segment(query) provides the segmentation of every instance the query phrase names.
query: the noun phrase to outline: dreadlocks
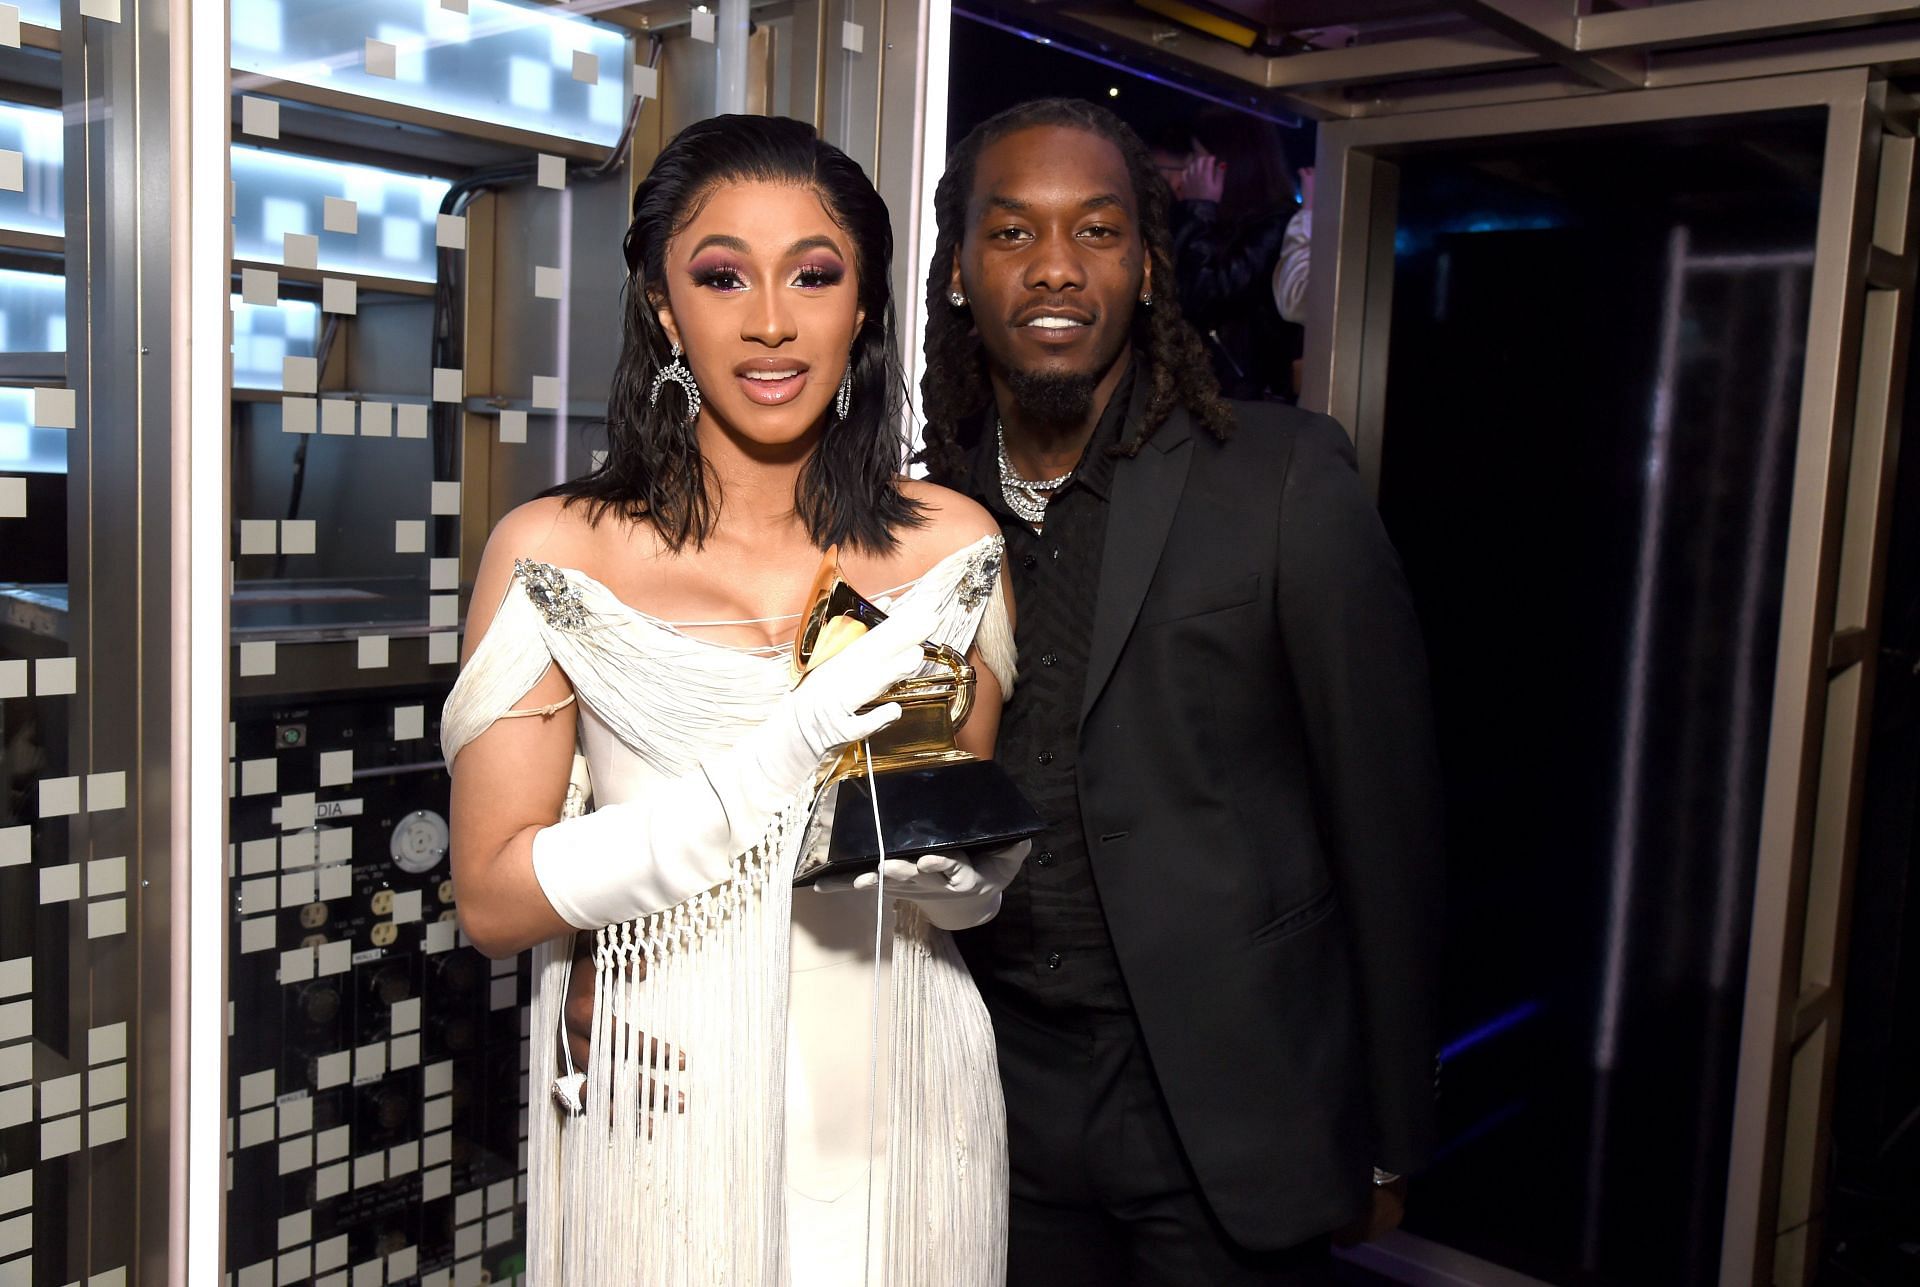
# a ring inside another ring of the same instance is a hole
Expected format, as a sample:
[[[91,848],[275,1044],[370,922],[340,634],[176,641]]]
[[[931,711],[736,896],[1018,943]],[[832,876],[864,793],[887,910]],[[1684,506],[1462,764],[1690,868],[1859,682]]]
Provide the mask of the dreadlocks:
[[[952,152],[934,197],[937,232],[927,284],[926,371],[922,384],[926,428],[920,457],[938,475],[958,473],[965,465],[959,434],[963,423],[985,410],[991,400],[981,343],[968,315],[947,300],[955,260],[964,234],[978,156],[992,142],[1031,127],[1058,126],[1080,130],[1113,143],[1125,160],[1139,212],[1141,233],[1159,289],[1150,307],[1135,307],[1131,339],[1138,369],[1149,382],[1143,427],[1121,450],[1133,456],[1179,404],[1218,438],[1226,439],[1235,427],[1232,411],[1221,395],[1202,338],[1182,316],[1177,299],[1169,220],[1171,193],[1143,142],[1128,125],[1104,108],[1079,99],[1051,98],[1029,101],[1003,111],[972,130]]]

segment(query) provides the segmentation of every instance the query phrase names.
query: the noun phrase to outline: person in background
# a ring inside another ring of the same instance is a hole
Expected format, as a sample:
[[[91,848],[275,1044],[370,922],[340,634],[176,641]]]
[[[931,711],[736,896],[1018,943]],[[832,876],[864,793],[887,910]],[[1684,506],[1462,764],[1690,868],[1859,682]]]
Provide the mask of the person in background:
[[[1306,298],[1309,277],[1314,181],[1314,168],[1310,166],[1300,169],[1301,204],[1287,224],[1278,261],[1273,269],[1272,290],[1276,308],[1282,318],[1289,323],[1304,325]]]
[[[1175,204],[1170,211],[1172,230],[1177,242],[1182,223],[1188,212],[1184,204],[1185,175],[1194,151],[1191,123],[1185,120],[1169,121],[1163,119],[1141,133],[1148,144],[1155,168],[1171,190]]]
[[[1177,201],[1172,219],[1177,288],[1184,313],[1205,338],[1215,374],[1225,396],[1243,400],[1293,400],[1292,360],[1300,353],[1300,332],[1277,309],[1271,283],[1281,261],[1282,241],[1298,203],[1278,130],[1272,123],[1240,113],[1220,112],[1201,116],[1193,125],[1190,149],[1174,187]],[[1156,152],[1157,166],[1168,146],[1164,139]]]

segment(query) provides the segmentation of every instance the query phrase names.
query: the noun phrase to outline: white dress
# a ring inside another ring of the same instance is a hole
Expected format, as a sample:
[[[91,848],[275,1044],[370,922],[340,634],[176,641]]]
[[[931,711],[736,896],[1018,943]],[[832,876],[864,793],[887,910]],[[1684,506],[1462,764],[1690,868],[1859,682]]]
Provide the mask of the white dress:
[[[529,1134],[528,1281],[538,1287],[723,1287],[921,1287],[1001,1287],[1005,1272],[1007,1184],[1003,1108],[988,1016],[951,940],[908,903],[790,888],[793,861],[810,798],[793,801],[750,852],[734,856],[734,878],[682,904],[594,934],[595,1014],[583,1116],[564,1111],[547,1091],[565,1061],[559,1026],[573,941],[563,937],[536,949]],[[627,802],[688,771],[757,724],[790,687],[786,659],[697,639],[626,605],[581,572],[522,562],[495,619],[449,696],[441,734],[447,760],[524,697],[551,663],[562,666],[578,695],[580,743],[596,803]],[[937,599],[941,642],[978,652],[1010,690],[1013,647],[997,585],[1003,545],[994,535],[949,555],[903,593]]]

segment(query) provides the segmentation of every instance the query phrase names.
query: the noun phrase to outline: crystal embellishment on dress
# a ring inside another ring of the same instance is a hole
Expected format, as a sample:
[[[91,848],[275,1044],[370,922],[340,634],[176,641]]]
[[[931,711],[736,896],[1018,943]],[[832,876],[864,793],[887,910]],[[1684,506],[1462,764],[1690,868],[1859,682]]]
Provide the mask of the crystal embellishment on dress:
[[[963,608],[971,612],[992,592],[1000,573],[1002,557],[1002,544],[996,540],[990,547],[981,551],[970,560],[959,584],[958,601]]]
[[[580,629],[587,625],[587,613],[579,592],[569,585],[563,573],[552,565],[521,559],[515,562],[515,572],[523,581],[530,599],[541,612],[549,626],[562,629]]]

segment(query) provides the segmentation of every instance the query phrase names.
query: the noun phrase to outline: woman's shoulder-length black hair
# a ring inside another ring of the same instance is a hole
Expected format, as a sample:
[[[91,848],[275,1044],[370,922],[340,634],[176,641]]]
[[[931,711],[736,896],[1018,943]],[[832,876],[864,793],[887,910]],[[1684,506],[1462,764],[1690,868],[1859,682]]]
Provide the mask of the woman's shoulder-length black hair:
[[[925,523],[923,508],[898,487],[907,447],[902,431],[905,384],[898,359],[890,279],[893,237],[886,205],[858,165],[804,122],[778,117],[720,115],[687,126],[665,147],[636,191],[623,251],[629,271],[623,294],[623,344],[608,400],[608,450],[600,466],[545,493],[584,503],[593,522],[608,514],[650,523],[672,550],[702,546],[719,516],[718,482],[707,468],[678,390],[665,390],[656,407],[649,397],[656,374],[670,362],[671,344],[655,312],[666,293],[665,249],[720,185],[741,182],[789,183],[812,190],[853,244],[858,298],[865,317],[853,344],[850,416],[832,421],[796,483],[795,510],[818,547],[839,543],[876,554],[894,548],[897,528]]]

